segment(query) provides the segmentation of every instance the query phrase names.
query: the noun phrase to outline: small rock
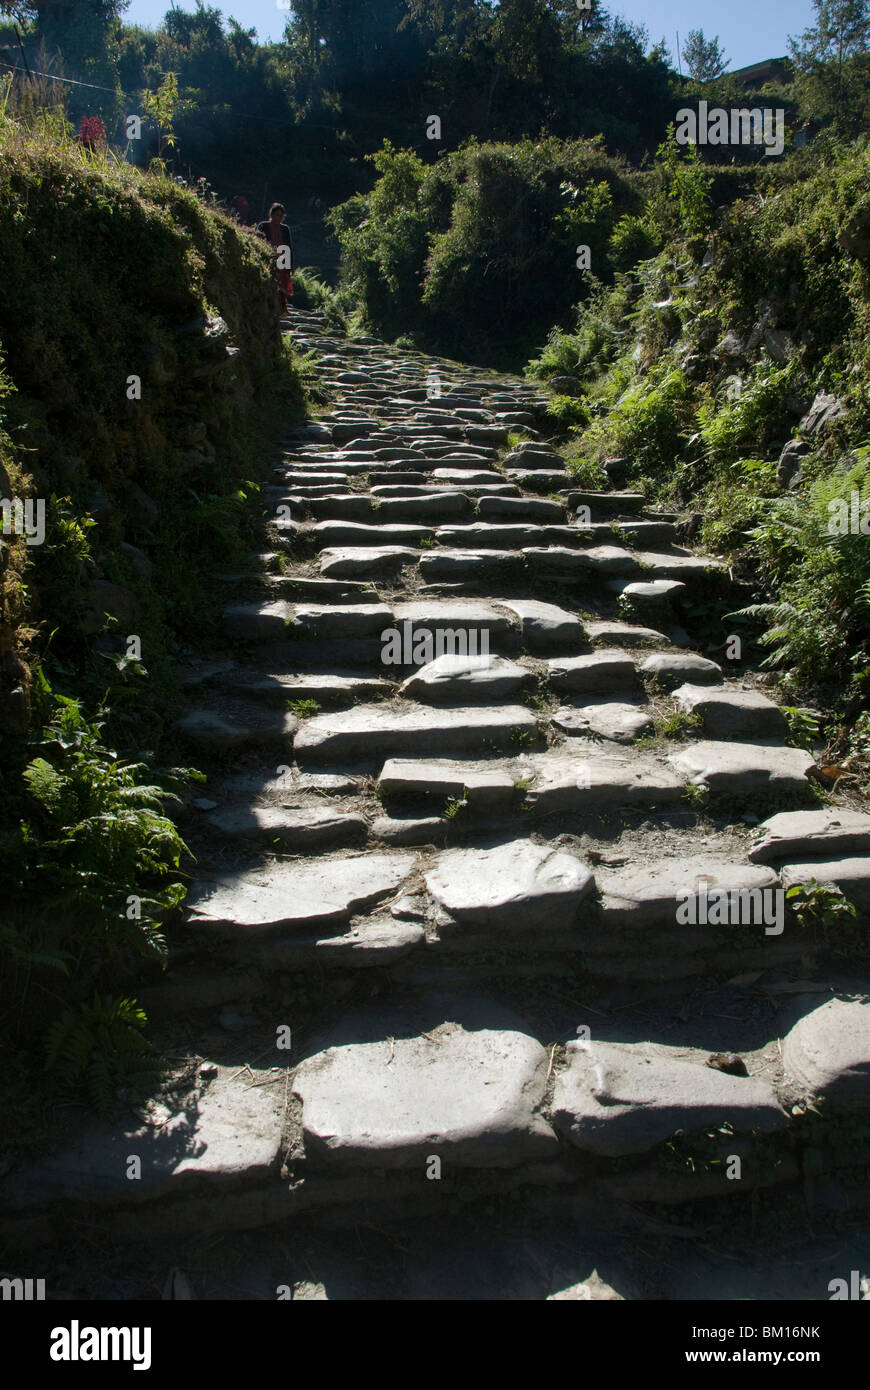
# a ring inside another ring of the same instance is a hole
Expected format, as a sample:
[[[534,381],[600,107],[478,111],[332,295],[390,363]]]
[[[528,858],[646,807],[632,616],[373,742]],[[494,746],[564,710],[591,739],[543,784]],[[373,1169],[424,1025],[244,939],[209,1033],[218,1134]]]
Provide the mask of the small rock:
[[[232,1012],[225,1012],[220,1015],[218,1020],[220,1025],[224,1030],[232,1032],[239,1031],[245,1027],[245,1019],[239,1014]]]

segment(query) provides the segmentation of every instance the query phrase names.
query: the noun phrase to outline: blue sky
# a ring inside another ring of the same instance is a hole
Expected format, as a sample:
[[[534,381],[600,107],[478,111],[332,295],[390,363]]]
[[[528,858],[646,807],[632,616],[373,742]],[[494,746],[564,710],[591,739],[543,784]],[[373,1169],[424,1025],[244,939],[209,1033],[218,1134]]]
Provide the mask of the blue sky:
[[[674,55],[677,31],[682,42],[690,28],[701,28],[708,38],[718,36],[732,68],[742,67],[765,58],[787,54],[787,35],[800,33],[811,23],[814,11],[810,0],[633,0],[610,0],[608,7],[612,12],[646,25],[653,43],[664,37]],[[261,40],[281,38],[288,11],[279,7],[278,0],[207,0],[227,15],[232,15],[246,27],[255,27]],[[133,0],[124,16],[126,21],[155,27],[170,7],[169,0]],[[194,0],[176,0],[176,8],[195,10]]]

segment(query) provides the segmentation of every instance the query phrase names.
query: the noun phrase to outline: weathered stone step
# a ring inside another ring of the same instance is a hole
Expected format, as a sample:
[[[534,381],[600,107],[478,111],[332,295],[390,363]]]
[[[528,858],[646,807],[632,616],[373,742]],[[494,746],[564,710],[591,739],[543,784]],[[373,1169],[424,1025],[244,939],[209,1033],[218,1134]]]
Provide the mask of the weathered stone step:
[[[299,720],[292,712],[231,696],[222,697],[215,695],[213,704],[196,706],[175,721],[174,729],[183,740],[202,752],[218,754],[237,750],[271,745],[289,753]]]
[[[423,1000],[416,1007],[354,1015],[319,1041],[320,1050],[300,1064],[292,1086],[302,1101],[302,1122],[306,1155],[333,1168],[416,1168],[423,1174],[434,1153],[451,1170],[466,1168],[507,1168],[556,1155],[559,1141],[540,1113],[547,1084],[547,1053],[516,1017],[486,1002]]]
[[[576,649],[588,646],[587,634],[583,624],[577,616],[555,605],[533,600],[494,600],[519,620],[522,645],[534,653],[545,653],[559,647],[572,646]]]
[[[748,856],[753,862],[774,863],[784,860],[798,861],[815,857],[822,859],[870,854],[870,814],[842,807],[825,807],[821,809],[778,813],[757,826],[757,841],[748,851]]]
[[[436,536],[437,544],[449,548],[460,548],[527,549],[531,547],[553,547],[584,543],[582,534],[570,526],[520,524],[479,522],[467,525],[450,527],[443,526],[438,529]]]
[[[544,546],[536,545],[524,547],[524,553],[535,572],[568,578],[586,575],[633,575],[641,573],[641,563],[637,554],[628,549],[614,545],[597,545],[582,549],[583,530],[576,528],[572,537],[578,546],[577,550],[566,548],[564,543]]]
[[[566,511],[559,503],[545,499],[524,497],[485,496],[480,499],[476,511],[482,521],[506,519],[561,523],[566,521]]]
[[[412,547],[417,547],[425,540],[435,541],[435,528],[406,524],[385,522],[379,525],[336,521],[321,521],[313,525],[308,532],[318,545],[325,548],[398,545]]]
[[[759,1078],[732,1076],[704,1065],[699,1057],[696,1062],[685,1061],[685,1049],[645,1043],[632,1045],[573,1041],[568,1044],[568,1064],[558,1073],[553,1101],[553,1123],[574,1147],[588,1153],[614,1158],[648,1151],[679,1131],[689,1133],[727,1121],[738,1133],[766,1132],[787,1126],[788,1118],[770,1084]]]
[[[291,929],[322,929],[343,925],[355,914],[372,908],[393,894],[414,869],[415,855],[395,852],[324,858],[318,862],[285,860],[259,861],[250,866],[226,871],[219,877],[196,879],[187,898],[189,928],[247,942]]]
[[[643,493],[619,492],[608,492],[568,489],[563,494],[569,507],[575,511],[582,507],[588,507],[593,517],[617,515],[621,513],[634,514],[642,512],[645,507],[645,499]]]
[[[297,604],[293,606],[293,631],[303,635],[331,638],[356,638],[379,635],[393,624],[393,611],[385,605],[375,603],[361,604],[347,605],[329,605]]]
[[[320,551],[319,562],[323,576],[340,577],[347,576],[362,579],[395,574],[405,565],[417,563],[423,553],[419,548],[398,545],[327,547]]]
[[[459,580],[474,580],[484,575],[498,576],[503,578],[509,575],[523,573],[523,551],[493,549],[471,550],[438,549],[423,549],[418,552],[420,574],[428,582]]]
[[[319,670],[272,671],[250,667],[240,670],[236,668],[213,678],[215,684],[248,696],[275,697],[286,701],[303,700],[322,700],[331,704],[356,702],[389,696],[393,690],[391,683],[380,676],[366,675],[334,668],[326,672]]]
[[[812,755],[800,749],[717,741],[702,741],[670,753],[667,761],[694,785],[712,792],[738,795],[751,791],[769,790],[777,794],[798,793],[810,798],[813,790],[806,776],[814,761]]]
[[[473,806],[491,809],[500,806],[505,807],[516,800],[518,793],[508,764],[496,765],[479,762],[469,763],[446,759],[430,760],[390,758],[383,765],[378,780],[378,792],[385,797],[420,799],[430,797],[441,803],[450,798],[465,798]]]
[[[443,655],[422,666],[404,681],[400,689],[401,697],[425,703],[450,704],[465,701],[490,701],[514,696],[521,689],[534,683],[534,673],[526,667],[494,655],[476,656]]]
[[[630,687],[635,683],[637,674],[634,660],[628,652],[617,649],[599,649],[588,655],[552,658],[548,663],[550,685],[556,690],[583,693],[618,690]]]
[[[435,709],[429,706],[400,710],[380,705],[364,705],[343,713],[318,716],[303,722],[294,740],[294,751],[298,757],[332,762],[341,759],[374,761],[385,757],[406,755],[415,752],[422,745],[433,752],[446,754],[472,749],[482,750],[489,741],[508,748],[519,738],[538,741],[537,723],[525,707],[508,705],[497,708],[472,708],[467,710]]]
[[[773,701],[757,690],[738,690],[731,687],[714,689],[685,683],[673,692],[678,707],[685,712],[701,716],[704,731],[711,739],[736,739],[752,737],[763,740],[783,740],[788,732],[788,726],[784,714]]]
[[[438,527],[443,521],[472,515],[474,510],[471,500],[461,492],[452,491],[430,492],[419,496],[380,498],[364,494],[352,494],[312,500],[308,508],[315,518],[333,520],[369,520],[386,523],[403,520]]]
[[[330,806],[253,806],[244,803],[215,811],[205,819],[209,831],[229,839],[258,842],[264,846],[277,845],[291,853],[308,853],[333,850],[339,847],[364,842],[368,833],[367,821],[360,814],[336,809]]]

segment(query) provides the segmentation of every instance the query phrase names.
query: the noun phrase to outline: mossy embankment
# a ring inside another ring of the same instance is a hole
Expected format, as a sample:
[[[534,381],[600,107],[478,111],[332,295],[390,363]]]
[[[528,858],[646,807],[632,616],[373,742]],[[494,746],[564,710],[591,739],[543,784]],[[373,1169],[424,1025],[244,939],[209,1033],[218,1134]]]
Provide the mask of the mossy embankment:
[[[88,151],[56,130],[32,129],[6,118],[0,123],[0,269],[4,306],[0,335],[0,498],[8,502],[0,548],[0,850],[3,858],[2,1007],[6,1044],[38,1050],[48,1022],[100,991],[135,993],[138,960],[163,954],[166,922],[183,895],[178,870],[184,850],[169,813],[167,793],[183,779],[159,772],[179,700],[173,667],[180,654],[207,642],[218,619],[208,576],[235,563],[255,544],[263,512],[259,494],[279,427],[304,415],[304,395],[287,340],[281,339],[271,257],[255,236],[171,181]],[[138,1027],[110,1004],[105,1012],[128,1039]]]

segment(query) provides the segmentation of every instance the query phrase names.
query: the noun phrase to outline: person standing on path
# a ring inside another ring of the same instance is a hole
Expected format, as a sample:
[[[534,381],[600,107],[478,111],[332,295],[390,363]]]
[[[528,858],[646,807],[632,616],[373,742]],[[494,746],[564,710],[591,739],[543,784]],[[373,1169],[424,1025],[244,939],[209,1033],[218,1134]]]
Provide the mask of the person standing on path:
[[[286,315],[288,305],[288,298],[293,296],[293,288],[291,274],[293,267],[293,254],[289,226],[282,220],[286,210],[280,203],[273,203],[269,211],[269,218],[259,223],[257,230],[273,245],[278,263],[278,290],[281,312]]]

